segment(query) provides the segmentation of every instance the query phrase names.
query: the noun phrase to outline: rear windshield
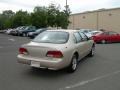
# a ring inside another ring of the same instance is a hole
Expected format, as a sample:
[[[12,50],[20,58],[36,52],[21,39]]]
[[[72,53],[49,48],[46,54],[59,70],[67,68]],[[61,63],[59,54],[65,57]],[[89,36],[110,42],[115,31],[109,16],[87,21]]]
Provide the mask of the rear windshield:
[[[100,35],[104,33],[102,32],[100,32],[94,35]]]
[[[62,44],[67,42],[69,37],[69,33],[61,31],[47,31],[40,33],[33,41],[33,42],[44,43],[51,43],[58,44]]]
[[[102,32],[92,32],[92,35],[100,34]]]

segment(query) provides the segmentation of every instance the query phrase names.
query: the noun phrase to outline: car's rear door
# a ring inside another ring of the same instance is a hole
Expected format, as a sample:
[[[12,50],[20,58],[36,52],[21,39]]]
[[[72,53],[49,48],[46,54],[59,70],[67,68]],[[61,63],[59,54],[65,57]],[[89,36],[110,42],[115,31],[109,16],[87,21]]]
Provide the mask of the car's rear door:
[[[100,40],[100,41],[104,40],[108,42],[111,42],[111,38],[109,37],[111,37],[108,32],[104,32],[99,36]]]
[[[89,41],[89,38],[83,33],[79,32],[79,33],[82,38],[82,42],[84,42],[85,54],[88,54],[90,51],[92,47],[93,43],[90,39]]]

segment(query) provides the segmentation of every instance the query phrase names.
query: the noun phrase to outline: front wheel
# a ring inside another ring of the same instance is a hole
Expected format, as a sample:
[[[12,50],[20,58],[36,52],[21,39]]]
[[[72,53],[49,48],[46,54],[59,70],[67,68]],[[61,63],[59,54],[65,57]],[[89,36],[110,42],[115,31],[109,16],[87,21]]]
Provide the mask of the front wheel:
[[[25,37],[26,37],[26,34],[24,32],[22,36]]]
[[[76,71],[78,63],[78,61],[76,56],[75,54],[72,58],[71,63],[68,68],[68,72],[72,73],[72,72]]]
[[[28,37],[29,35],[27,32],[26,36]]]

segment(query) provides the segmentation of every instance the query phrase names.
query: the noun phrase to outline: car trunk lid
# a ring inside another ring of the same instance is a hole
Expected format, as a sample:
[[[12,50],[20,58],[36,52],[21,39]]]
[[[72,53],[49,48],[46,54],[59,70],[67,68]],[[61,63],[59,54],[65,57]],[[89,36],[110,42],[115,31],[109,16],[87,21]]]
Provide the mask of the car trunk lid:
[[[41,58],[46,58],[47,56],[48,51],[59,51],[59,49],[60,45],[53,44],[45,43],[37,43],[33,42],[31,43],[30,43],[26,45],[24,45],[24,48],[26,48],[29,54],[28,55],[32,57]]]

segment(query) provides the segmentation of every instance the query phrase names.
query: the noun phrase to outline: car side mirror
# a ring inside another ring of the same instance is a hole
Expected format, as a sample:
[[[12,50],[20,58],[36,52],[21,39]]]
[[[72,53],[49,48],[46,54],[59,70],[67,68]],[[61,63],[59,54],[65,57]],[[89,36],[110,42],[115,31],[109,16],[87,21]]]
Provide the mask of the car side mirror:
[[[93,39],[91,38],[93,37],[88,37],[87,39],[88,41]]]

